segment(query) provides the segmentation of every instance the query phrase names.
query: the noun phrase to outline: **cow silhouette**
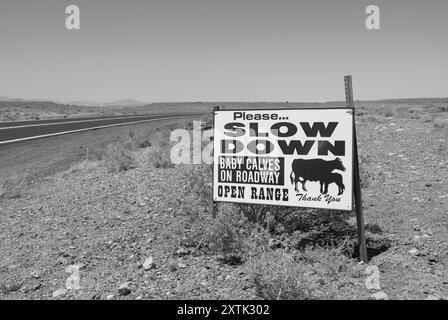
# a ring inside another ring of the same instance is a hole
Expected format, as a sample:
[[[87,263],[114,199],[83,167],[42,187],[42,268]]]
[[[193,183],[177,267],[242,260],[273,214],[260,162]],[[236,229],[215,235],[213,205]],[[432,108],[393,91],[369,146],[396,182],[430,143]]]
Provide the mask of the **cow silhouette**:
[[[338,186],[338,196],[343,194],[344,190],[345,190],[345,186],[343,183],[343,179],[341,174],[337,173],[330,173],[327,178],[326,180],[320,182],[321,186],[321,193],[326,194],[328,193],[328,188],[329,184],[334,183]]]
[[[302,184],[303,191],[307,191],[306,187],[305,185],[307,181],[317,181],[321,182],[321,194],[328,190],[328,184],[330,184],[325,181],[331,181],[330,173],[331,174],[333,170],[339,170],[344,171],[346,170],[340,158],[339,157],[333,160],[329,161],[321,159],[297,159],[293,160],[292,165],[292,170],[290,176],[291,184],[293,184],[296,192],[300,192],[298,189],[298,181]]]

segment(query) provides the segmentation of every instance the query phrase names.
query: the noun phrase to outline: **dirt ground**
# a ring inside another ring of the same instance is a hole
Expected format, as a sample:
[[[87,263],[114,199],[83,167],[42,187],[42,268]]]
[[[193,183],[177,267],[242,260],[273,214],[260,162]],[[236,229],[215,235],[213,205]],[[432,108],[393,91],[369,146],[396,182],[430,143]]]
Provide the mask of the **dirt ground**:
[[[185,186],[183,167],[155,168],[147,164],[150,147],[136,151],[138,163],[135,169],[114,173],[107,172],[98,162],[80,162],[67,171],[50,174],[11,197],[0,197],[0,299],[257,299],[259,295],[247,263],[233,265],[222,261],[218,254],[206,254],[197,249],[182,246],[182,236],[174,228],[183,218],[178,198]],[[448,147],[448,102],[429,106],[411,105],[360,106],[357,113],[357,125],[365,219],[371,233],[388,240],[388,247],[371,253],[372,259],[366,267],[353,258],[350,263],[360,272],[348,281],[332,299],[369,299],[377,290],[386,294],[389,299],[448,299]],[[380,289],[370,290],[364,285],[369,274],[364,272],[368,266],[376,266],[379,270]],[[80,288],[66,290],[67,279],[73,274],[73,264],[79,270]],[[357,223],[352,215],[347,222],[353,226]]]
[[[448,136],[448,113],[427,113],[419,109],[409,115],[381,117],[360,116],[358,125],[360,138],[359,147],[367,187],[363,193],[366,223],[377,223],[394,245],[389,250],[373,258],[372,262],[381,269],[381,282],[383,289],[393,299],[423,299],[431,295],[448,297],[448,258],[447,254],[448,228],[448,156],[447,140]]]

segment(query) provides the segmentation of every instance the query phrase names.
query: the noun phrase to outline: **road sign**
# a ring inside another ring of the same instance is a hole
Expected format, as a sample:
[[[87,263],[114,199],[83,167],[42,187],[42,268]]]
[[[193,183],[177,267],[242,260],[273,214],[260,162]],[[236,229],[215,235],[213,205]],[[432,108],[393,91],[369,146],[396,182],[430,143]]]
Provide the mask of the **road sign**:
[[[254,109],[248,110],[230,109],[214,111],[214,164],[213,201],[318,208],[351,211],[353,198],[353,108],[304,108],[302,109]]]

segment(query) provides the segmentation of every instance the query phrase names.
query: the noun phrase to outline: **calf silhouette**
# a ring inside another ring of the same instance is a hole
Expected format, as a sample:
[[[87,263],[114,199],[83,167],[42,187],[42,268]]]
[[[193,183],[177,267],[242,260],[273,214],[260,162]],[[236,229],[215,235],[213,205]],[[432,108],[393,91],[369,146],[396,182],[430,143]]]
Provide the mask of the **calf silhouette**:
[[[322,182],[329,180],[330,173],[334,170],[339,170],[344,171],[346,170],[340,158],[333,159],[335,160],[328,161],[321,159],[297,159],[293,160],[292,165],[292,170],[290,176],[291,184],[293,184],[296,192],[300,192],[298,189],[298,181],[302,184],[303,191],[307,191],[305,184],[308,181],[321,181],[321,190],[322,194]]]
[[[331,183],[335,183],[338,187],[338,194],[336,195],[342,195],[345,189],[345,187],[343,183],[343,179],[341,174],[337,173],[331,173],[327,176],[327,180],[320,181],[321,187],[320,191],[323,195],[328,193],[328,187]]]

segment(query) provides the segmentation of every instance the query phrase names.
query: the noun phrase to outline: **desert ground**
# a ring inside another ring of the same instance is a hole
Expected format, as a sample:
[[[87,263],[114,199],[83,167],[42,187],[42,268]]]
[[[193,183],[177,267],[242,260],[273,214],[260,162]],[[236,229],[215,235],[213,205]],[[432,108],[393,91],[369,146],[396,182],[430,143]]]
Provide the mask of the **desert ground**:
[[[191,121],[161,123],[157,126],[138,125],[119,129],[39,140],[22,145],[0,146],[0,299],[350,299],[432,299],[448,299],[448,99],[401,100],[357,102],[356,118],[369,264],[360,263],[358,258],[356,220],[354,214],[320,210],[221,204],[216,217],[212,218],[211,185],[211,167],[207,165],[173,165],[169,160],[170,145],[169,134],[173,128],[191,128]],[[212,105],[248,107],[291,107],[303,105],[294,103],[260,104],[192,103],[175,105],[172,110],[203,110],[207,116]],[[130,112],[143,112],[146,107],[137,107]]]

